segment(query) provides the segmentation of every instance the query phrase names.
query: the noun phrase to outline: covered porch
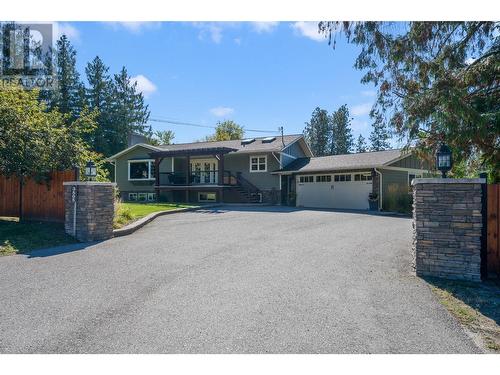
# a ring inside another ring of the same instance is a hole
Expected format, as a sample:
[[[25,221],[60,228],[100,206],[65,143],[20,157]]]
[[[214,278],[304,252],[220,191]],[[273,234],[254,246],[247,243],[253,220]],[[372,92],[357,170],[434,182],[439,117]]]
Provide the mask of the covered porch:
[[[190,202],[196,199],[193,195],[194,192],[198,197],[198,201],[214,201],[215,194],[215,201],[223,201],[224,187],[237,186],[238,182],[237,176],[224,169],[224,163],[225,155],[236,150],[236,149],[224,147],[175,150],[156,151],[149,154],[154,161],[155,188],[157,199],[159,199],[162,192],[171,192],[172,199]],[[169,163],[166,166],[161,163]]]

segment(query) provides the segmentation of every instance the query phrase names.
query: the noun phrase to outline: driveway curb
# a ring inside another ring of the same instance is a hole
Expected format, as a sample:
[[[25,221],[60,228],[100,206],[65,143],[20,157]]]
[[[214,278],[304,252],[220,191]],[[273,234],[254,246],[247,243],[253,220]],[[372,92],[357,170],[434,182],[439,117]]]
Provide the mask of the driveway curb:
[[[133,233],[155,219],[160,216],[178,213],[185,212],[194,211],[202,209],[211,208],[222,206],[222,204],[214,204],[212,205],[206,205],[194,207],[174,209],[175,210],[161,211],[152,213],[122,228],[117,229],[113,230],[113,237],[119,237],[128,235]]]

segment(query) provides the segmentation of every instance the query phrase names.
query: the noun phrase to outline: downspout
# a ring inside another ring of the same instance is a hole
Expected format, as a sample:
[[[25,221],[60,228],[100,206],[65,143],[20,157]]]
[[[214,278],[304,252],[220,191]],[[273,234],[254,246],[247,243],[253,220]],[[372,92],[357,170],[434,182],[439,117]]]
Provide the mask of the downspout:
[[[382,200],[383,196],[382,189],[382,173],[376,168],[374,168],[374,170],[379,176],[379,211],[383,210],[382,209]]]

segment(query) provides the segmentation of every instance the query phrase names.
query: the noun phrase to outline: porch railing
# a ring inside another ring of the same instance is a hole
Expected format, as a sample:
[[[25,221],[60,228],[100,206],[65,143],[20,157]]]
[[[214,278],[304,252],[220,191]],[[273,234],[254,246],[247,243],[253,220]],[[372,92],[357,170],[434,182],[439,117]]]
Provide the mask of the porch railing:
[[[191,185],[219,185],[219,173],[218,169],[213,171],[193,171],[188,174],[184,172],[160,172],[160,186]],[[232,175],[230,171],[223,171],[222,185],[237,185],[238,183],[236,177]]]

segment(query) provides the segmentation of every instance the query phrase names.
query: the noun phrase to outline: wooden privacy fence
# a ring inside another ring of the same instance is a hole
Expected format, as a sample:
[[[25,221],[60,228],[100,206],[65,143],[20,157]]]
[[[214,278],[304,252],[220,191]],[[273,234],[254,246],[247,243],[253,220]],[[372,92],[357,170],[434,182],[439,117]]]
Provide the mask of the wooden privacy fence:
[[[76,170],[51,172],[51,179],[47,182],[38,183],[33,179],[29,179],[21,186],[19,179],[15,177],[6,178],[0,175],[0,216],[22,217],[27,220],[33,220],[63,222],[65,213],[64,208],[64,195],[63,182],[68,181],[74,181],[78,178]]]
[[[500,243],[499,239],[500,231],[500,184],[487,185],[487,216],[486,214],[487,222],[487,236],[486,240],[487,254],[487,268],[488,274],[500,277]]]

